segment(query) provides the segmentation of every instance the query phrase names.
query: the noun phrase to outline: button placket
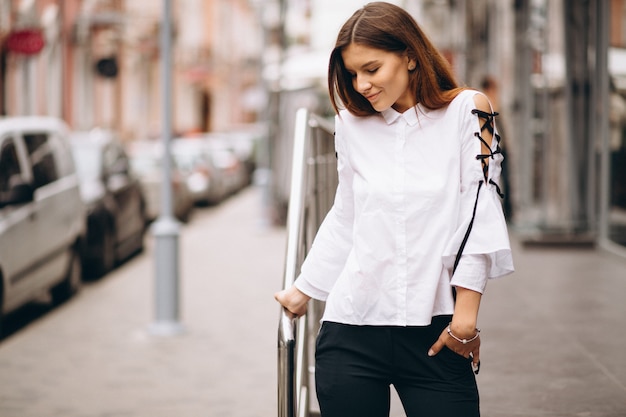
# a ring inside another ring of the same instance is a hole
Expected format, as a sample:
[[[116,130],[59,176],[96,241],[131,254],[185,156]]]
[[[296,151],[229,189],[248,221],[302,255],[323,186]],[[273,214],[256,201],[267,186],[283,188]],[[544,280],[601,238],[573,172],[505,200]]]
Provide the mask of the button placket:
[[[398,318],[402,322],[406,322],[407,310],[406,306],[407,292],[407,270],[408,264],[406,242],[406,169],[405,148],[406,140],[407,122],[401,117],[398,121],[396,129],[396,140],[394,152],[394,183],[395,205],[394,209],[395,225],[395,236],[397,252],[396,256],[397,278],[397,297],[396,301]]]

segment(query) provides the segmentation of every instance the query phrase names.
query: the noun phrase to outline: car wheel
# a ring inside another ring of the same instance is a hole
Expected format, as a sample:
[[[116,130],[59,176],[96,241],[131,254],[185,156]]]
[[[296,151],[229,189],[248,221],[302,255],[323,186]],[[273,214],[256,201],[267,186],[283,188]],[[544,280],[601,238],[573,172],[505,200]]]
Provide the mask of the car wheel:
[[[184,207],[180,213],[175,217],[179,218],[177,219],[183,223],[188,223],[190,219],[191,213],[193,207],[190,203],[188,206]]]
[[[137,236],[138,242],[137,249],[135,253],[140,253],[144,251],[145,245],[145,237],[147,229],[148,220],[147,219],[147,215],[144,210],[142,210],[141,217],[142,222],[142,226],[139,231],[138,234],[138,238]]]
[[[80,256],[76,248],[72,248],[70,251],[70,262],[65,279],[51,290],[52,300],[54,304],[59,304],[69,299],[80,290],[82,283],[82,269]]]
[[[113,232],[110,228],[106,228],[103,233],[102,240],[102,252],[100,258],[95,261],[94,268],[95,277],[101,277],[112,270],[114,268],[116,260],[115,251],[115,237]]]

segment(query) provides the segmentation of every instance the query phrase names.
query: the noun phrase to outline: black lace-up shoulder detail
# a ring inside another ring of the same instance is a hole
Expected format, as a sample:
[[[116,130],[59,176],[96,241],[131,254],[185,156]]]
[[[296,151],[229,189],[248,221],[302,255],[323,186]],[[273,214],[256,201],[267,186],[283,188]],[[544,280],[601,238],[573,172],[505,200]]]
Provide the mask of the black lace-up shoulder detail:
[[[479,180],[471,219],[459,249],[456,255],[453,267],[453,275],[457,267],[467,242],[475,220],[479,197],[482,186],[486,183],[493,184],[499,196],[504,197],[497,183],[488,177],[488,159],[493,157],[497,154],[501,154],[500,142],[501,138],[495,131],[494,126],[495,117],[499,114],[496,112],[488,113],[478,109],[473,109],[471,113],[478,116],[479,119],[484,120],[480,127],[480,132],[475,132],[474,136],[478,138],[484,146],[484,148],[489,149],[489,153],[476,155],[476,159],[481,161],[483,170],[484,180]],[[490,145],[481,135],[486,129],[496,142],[496,149],[492,151]],[[453,286],[452,291],[454,300],[456,301],[456,291]]]
[[[488,183],[494,185],[499,196],[504,197],[497,183],[488,177],[488,170],[489,164],[488,159],[502,153],[500,145],[501,138],[500,135],[495,132],[494,125],[495,118],[499,114],[496,112],[489,113],[478,109],[474,109],[470,112],[481,120],[480,132],[475,132],[474,136],[479,139],[484,146],[480,149],[489,149],[489,153],[483,153],[476,155],[476,159],[481,161],[484,178]],[[492,146],[481,136],[485,130],[491,134],[496,143],[495,150],[492,150]]]

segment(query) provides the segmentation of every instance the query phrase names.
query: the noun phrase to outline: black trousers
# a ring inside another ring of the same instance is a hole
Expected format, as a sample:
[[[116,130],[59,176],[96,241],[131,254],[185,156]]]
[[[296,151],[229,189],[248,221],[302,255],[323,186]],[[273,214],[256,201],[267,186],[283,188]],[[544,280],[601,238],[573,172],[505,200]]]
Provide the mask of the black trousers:
[[[471,361],[445,348],[432,358],[426,354],[451,319],[450,315],[434,317],[431,325],[422,327],[370,326],[357,326],[328,322],[323,323],[316,341],[316,389],[322,417],[388,417],[390,408],[390,385],[394,386],[402,402],[407,417],[479,417],[479,399],[477,385],[471,366]]]

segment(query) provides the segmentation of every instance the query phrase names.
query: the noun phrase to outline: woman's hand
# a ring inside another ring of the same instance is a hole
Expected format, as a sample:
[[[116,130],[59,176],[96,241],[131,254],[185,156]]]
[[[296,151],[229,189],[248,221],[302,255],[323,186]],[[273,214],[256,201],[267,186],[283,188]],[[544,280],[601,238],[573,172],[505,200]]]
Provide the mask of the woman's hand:
[[[311,297],[308,296],[302,292],[294,286],[293,286],[288,289],[283,290],[278,292],[274,294],[275,299],[285,308],[292,313],[299,317],[306,313],[307,309],[307,304]]]
[[[445,346],[454,352],[466,358],[472,358],[472,365],[475,373],[478,373],[480,358],[480,337],[476,337],[479,331],[476,327],[478,312],[482,294],[462,287],[456,286],[456,295],[455,311],[450,326],[443,330],[438,339],[428,352],[428,356],[434,356]],[[464,340],[468,341],[465,343],[461,342]]]
[[[472,331],[457,329],[456,330],[452,322],[450,326],[445,328],[440,335],[437,341],[433,344],[428,353],[429,356],[433,356],[440,352],[444,345],[454,352],[466,358],[472,358],[472,366],[475,373],[478,373],[480,362],[480,343],[479,330],[475,329]],[[466,344],[456,339],[466,340]]]

